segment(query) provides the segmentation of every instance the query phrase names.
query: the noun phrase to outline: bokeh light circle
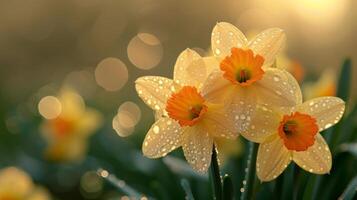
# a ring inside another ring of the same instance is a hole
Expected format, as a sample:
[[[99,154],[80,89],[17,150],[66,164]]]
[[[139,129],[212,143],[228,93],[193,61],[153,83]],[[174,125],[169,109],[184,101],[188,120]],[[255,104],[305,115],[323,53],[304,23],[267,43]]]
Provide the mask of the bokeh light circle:
[[[43,97],[39,102],[38,107],[39,112],[44,118],[49,119],[53,119],[57,117],[61,114],[62,110],[62,105],[61,103],[56,97],[52,96],[45,96],[47,97]]]
[[[126,66],[121,60],[117,58],[109,57],[110,58],[106,58],[99,63],[95,71],[95,77],[97,84],[105,89],[105,90],[110,91],[116,91],[120,89],[125,85],[128,80],[128,71]]]
[[[139,107],[134,103],[130,101],[127,101],[120,105],[117,116],[118,116],[119,124],[124,127],[126,128],[130,128],[135,126],[139,121],[141,117],[141,111]]]
[[[145,70],[151,69],[159,64],[162,58],[163,54],[163,48],[160,40],[154,35],[147,33],[139,33],[134,37],[132,38],[128,45],[127,49],[128,57],[132,64],[136,66],[137,68]]]
[[[120,137],[126,137],[131,135],[134,129],[134,127],[128,128],[126,128],[120,125],[118,118],[118,116],[116,116],[113,118],[112,125],[113,128]]]

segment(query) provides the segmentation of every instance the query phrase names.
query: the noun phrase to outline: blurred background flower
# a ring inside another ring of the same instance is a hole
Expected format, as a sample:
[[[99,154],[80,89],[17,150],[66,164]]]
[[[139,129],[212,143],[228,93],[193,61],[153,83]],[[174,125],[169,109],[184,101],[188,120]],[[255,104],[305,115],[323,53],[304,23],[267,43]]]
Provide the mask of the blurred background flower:
[[[15,167],[8,167],[6,168],[0,169],[0,199],[3,200],[51,200],[50,196],[44,188],[37,186],[32,182],[31,177],[27,173],[22,170]]]
[[[141,145],[145,134],[154,120],[154,113],[135,95],[134,80],[141,76],[152,75],[171,77],[174,64],[179,52],[189,47],[204,56],[209,55],[211,32],[217,22],[226,21],[235,25],[245,33],[256,32],[272,27],[279,27],[285,30],[288,44],[282,57],[277,60],[278,66],[289,70],[304,86],[304,95],[306,99],[321,95],[326,91],[336,91],[341,62],[349,55],[354,63],[357,59],[356,38],[357,24],[356,0],[274,0],[270,1],[252,0],[191,1],[139,0],[126,1],[106,0],[81,0],[59,1],[35,0],[0,1],[0,168],[16,166],[26,171],[33,181],[46,188],[57,199],[96,199],[127,198],[128,194],[104,183],[95,172],[100,167],[105,168],[142,193],[161,199],[167,199],[172,194],[177,194],[176,200],[185,197],[180,182],[182,177],[189,180],[194,194],[203,199],[209,198],[207,177],[195,175],[192,171],[178,170],[186,168],[178,164],[170,164],[173,158],[182,159],[181,152],[173,153],[171,161],[145,159],[141,153]],[[245,156],[231,155],[225,162],[223,172],[230,172],[236,185],[242,184]],[[352,70],[350,104],[355,103],[357,87],[356,70]],[[67,162],[49,162],[43,155],[45,151],[50,160]],[[339,182],[341,186],[350,179],[344,179]],[[350,132],[355,131],[354,126],[349,126]],[[242,153],[246,150],[242,140]],[[349,124],[357,124],[352,119]]]
[[[41,126],[41,130],[48,145],[45,155],[48,159],[55,161],[74,161],[83,159],[87,149],[87,141],[89,136],[101,125],[102,117],[99,112],[91,108],[86,108],[82,97],[72,90],[68,88],[62,88],[58,97],[50,96],[43,97],[40,101],[38,105],[39,112],[45,119]]]

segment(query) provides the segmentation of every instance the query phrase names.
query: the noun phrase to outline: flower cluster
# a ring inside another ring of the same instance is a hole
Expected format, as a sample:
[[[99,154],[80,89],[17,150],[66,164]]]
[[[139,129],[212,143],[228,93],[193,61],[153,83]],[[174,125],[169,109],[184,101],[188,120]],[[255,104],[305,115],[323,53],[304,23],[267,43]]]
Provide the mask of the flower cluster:
[[[334,97],[322,97],[303,102],[299,84],[291,74],[280,68],[276,68],[275,62],[277,55],[284,46],[286,38],[283,30],[276,28],[267,29],[248,41],[241,31],[229,23],[221,22],[215,26],[212,33],[211,44],[213,56],[203,57],[191,49],[186,49],[179,55],[174,68],[173,79],[155,76],[145,76],[136,80],[136,90],[145,103],[156,112],[157,120],[151,127],[146,136],[142,148],[144,155],[150,158],[157,158],[162,157],[177,148],[182,147],[186,160],[198,172],[206,172],[210,164],[213,150],[217,150],[218,155],[221,155],[222,140],[234,140],[240,135],[253,142],[260,143],[257,158],[257,176],[262,181],[269,181],[279,176],[291,161],[310,172],[319,174],[328,173],[331,168],[331,153],[325,141],[319,132],[337,123],[343,115],[345,106],[341,99]]]

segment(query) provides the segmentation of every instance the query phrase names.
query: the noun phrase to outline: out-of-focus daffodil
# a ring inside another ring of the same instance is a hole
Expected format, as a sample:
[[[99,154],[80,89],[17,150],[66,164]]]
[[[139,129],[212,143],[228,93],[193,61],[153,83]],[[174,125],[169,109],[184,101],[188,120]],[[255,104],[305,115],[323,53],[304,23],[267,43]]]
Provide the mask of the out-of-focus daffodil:
[[[206,100],[206,97],[202,95],[200,91],[207,77],[213,69],[215,59],[201,57],[193,50],[187,49],[180,54],[174,68],[174,76],[173,80],[164,77],[150,76],[142,77],[136,80],[136,90],[145,103],[157,112],[159,116],[157,120],[152,126],[147,134],[142,147],[144,155],[150,158],[157,158],[165,156],[168,153],[181,146],[185,156],[190,165],[198,172],[206,172],[211,162],[212,147],[217,142],[219,138],[235,139],[237,136],[237,119],[227,114],[225,106],[220,104],[214,104]],[[219,148],[217,143],[215,147]]]
[[[285,53],[281,53],[283,54],[278,55],[276,61],[276,63],[277,67],[285,70],[292,74],[295,79],[300,83],[303,81],[305,75],[305,71],[303,67],[298,60],[290,59]]]
[[[17,168],[13,167],[8,167],[0,170],[0,200],[47,200],[51,199],[50,196],[46,190],[40,187],[35,186],[30,177],[23,171]]]
[[[295,106],[288,108],[281,108],[261,106],[257,106],[257,112],[248,130],[241,133],[248,139],[255,142],[261,143],[258,150],[257,161],[257,175],[261,181],[269,181],[279,176],[292,160],[303,169],[312,173],[321,174],[328,173],[331,168],[331,153],[328,146],[323,138],[319,133],[337,123],[341,118],[344,112],[345,104],[342,100],[336,97],[322,97],[313,99],[302,103],[301,94],[295,94],[300,98]]]
[[[248,41],[241,31],[229,23],[221,22],[214,27],[212,34],[212,50],[220,68],[213,70],[202,89],[202,94],[208,97],[207,100],[214,102],[220,102],[224,101],[229,108],[230,112],[229,114],[240,119],[237,131],[241,132],[247,129],[252,118],[255,114],[255,107],[260,104],[282,106],[290,106],[295,105],[302,96],[293,96],[288,94],[296,94],[299,90],[299,86],[295,79],[286,71],[270,67],[274,62],[278,53],[285,43],[285,34],[281,29],[275,28],[265,30],[259,34],[250,41]]]
[[[329,69],[328,69],[323,72],[323,73],[319,79],[315,82],[310,82],[304,83],[303,88],[303,92],[304,96],[306,99],[310,99],[323,96],[332,96],[336,95],[336,74],[333,70]]]
[[[58,98],[61,106],[61,113],[56,118],[45,120],[42,125],[42,131],[44,136],[48,143],[48,147],[45,155],[51,160],[58,161],[71,161],[80,160],[85,154],[87,146],[87,138],[98,128],[101,123],[102,118],[99,112],[93,109],[86,107],[82,98],[77,93],[70,89],[67,88],[62,90]]]

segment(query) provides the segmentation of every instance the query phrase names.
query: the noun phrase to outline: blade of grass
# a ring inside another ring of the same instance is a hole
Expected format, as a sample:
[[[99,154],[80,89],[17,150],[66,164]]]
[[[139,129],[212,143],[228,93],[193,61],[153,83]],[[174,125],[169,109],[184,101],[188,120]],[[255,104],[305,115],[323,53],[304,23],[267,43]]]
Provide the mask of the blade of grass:
[[[350,200],[354,199],[355,195],[356,197],[357,188],[356,190],[357,186],[357,176],[355,176],[351,182],[350,182],[345,190],[341,195],[339,198],[340,199],[346,200]]]
[[[190,185],[187,179],[181,179],[181,185],[183,188],[186,196],[185,197],[186,200],[194,200],[194,199],[191,189]]]
[[[97,170],[97,174],[101,177],[108,181],[111,184],[117,189],[122,192],[126,195],[133,198],[138,199],[146,195],[144,195],[138,192],[134,189],[125,183],[126,182],[122,180],[117,178],[114,174],[111,174],[106,170],[100,168],[100,169]]]

